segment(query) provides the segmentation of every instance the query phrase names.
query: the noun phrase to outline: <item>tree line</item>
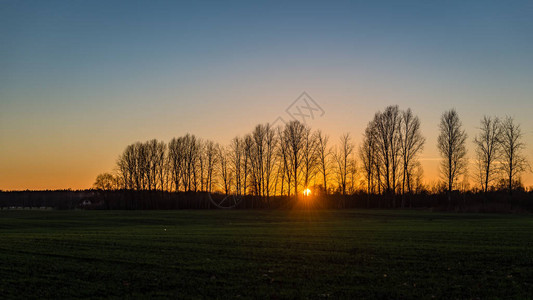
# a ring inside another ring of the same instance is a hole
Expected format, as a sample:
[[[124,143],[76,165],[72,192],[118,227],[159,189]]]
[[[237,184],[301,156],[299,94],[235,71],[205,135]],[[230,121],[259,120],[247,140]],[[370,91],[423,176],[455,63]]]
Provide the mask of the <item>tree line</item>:
[[[115,173],[98,174],[94,187],[101,190],[173,191],[214,192],[265,197],[297,195],[308,189],[317,194],[335,194],[348,195],[362,190],[369,195],[386,195],[391,198],[393,207],[404,206],[406,196],[422,192],[428,188],[423,183],[423,171],[419,157],[424,148],[426,140],[421,132],[419,119],[410,108],[402,110],[397,106],[390,106],[376,113],[365,129],[360,146],[356,149],[352,136],[348,133],[341,135],[336,145],[331,145],[329,136],[298,121],[290,121],[282,126],[274,127],[269,124],[259,124],[248,134],[233,138],[228,145],[223,145],[188,134],[166,142],[154,140],[129,144],[117,160]],[[478,134],[474,137],[475,169],[474,182],[479,190],[485,192],[497,189],[505,189],[510,193],[521,186],[520,175],[531,169],[524,154],[525,148],[521,127],[510,117],[503,118],[484,116],[480,123]],[[437,146],[442,159],[440,168],[441,180],[439,190],[447,192],[450,198],[453,190],[457,189],[459,178],[466,174],[469,166],[466,147],[467,136],[456,111],[452,109],[443,113],[440,120]]]

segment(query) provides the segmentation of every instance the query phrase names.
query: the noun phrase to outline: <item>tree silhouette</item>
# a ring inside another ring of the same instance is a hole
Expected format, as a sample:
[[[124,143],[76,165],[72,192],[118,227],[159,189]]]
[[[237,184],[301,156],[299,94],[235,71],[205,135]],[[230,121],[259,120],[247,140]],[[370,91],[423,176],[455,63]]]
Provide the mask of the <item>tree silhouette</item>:
[[[339,147],[335,152],[334,157],[336,164],[336,170],[338,181],[339,187],[342,194],[346,196],[348,175],[350,171],[350,167],[352,163],[350,160],[350,157],[353,152],[354,146],[349,133],[344,133],[340,138],[340,143]]]
[[[185,146],[183,136],[178,138],[173,138],[168,146],[168,168],[170,175],[170,179],[173,186],[174,190],[179,191],[183,180],[182,178],[184,173]]]
[[[321,172],[323,187],[323,193],[328,194],[327,181],[329,173],[330,163],[330,159],[331,151],[328,146],[329,137],[318,130],[316,135],[317,145],[317,153],[318,167],[320,174]]]
[[[450,206],[451,204],[451,193],[460,175],[462,175],[466,170],[467,165],[466,154],[466,148],[465,143],[467,136],[465,132],[462,128],[462,124],[455,109],[452,109],[444,113],[441,117],[440,126],[439,124],[440,133],[438,137],[438,149],[443,159],[441,165],[441,173],[447,182],[448,200]]]
[[[277,135],[274,129],[268,124],[263,124],[257,125],[252,133],[250,143],[250,162],[252,182],[252,187],[254,187],[255,194],[264,197],[269,197],[272,189],[272,182],[273,170],[275,166],[276,150],[278,143]]]
[[[376,188],[379,187],[379,176],[378,153],[375,128],[375,123],[372,121],[368,123],[363,136],[363,141],[359,149],[359,155],[363,169],[365,179],[367,186],[367,207],[369,207],[370,195],[376,193]]]
[[[223,190],[226,195],[230,194],[231,190],[232,180],[232,172],[230,164],[230,155],[228,150],[223,146],[219,144],[218,150],[219,172],[221,176],[221,182]]]
[[[117,178],[110,173],[102,173],[98,175],[97,176],[95,182],[93,185],[94,188],[98,190],[107,191],[118,189],[118,182]]]
[[[516,182],[521,173],[531,168],[530,167],[528,162],[523,154],[523,150],[525,149],[525,145],[522,140],[523,138],[523,134],[520,125],[515,123],[513,117],[506,117],[501,125],[501,135],[500,144],[502,152],[502,156],[501,167],[506,177],[509,194],[512,194],[514,182]]]
[[[293,185],[294,187],[294,195],[298,196],[299,175],[300,167],[301,162],[303,153],[304,145],[304,137],[307,131],[311,130],[308,127],[298,121],[291,121],[287,123],[282,133],[281,142],[282,140],[282,147],[287,148],[287,157],[288,165],[287,167],[291,169]]]
[[[285,190],[286,185],[287,196],[290,196],[291,192],[292,169],[290,166],[290,159],[288,138],[285,134],[285,127],[278,127],[277,131],[279,139],[280,147],[278,147],[278,159],[280,160],[278,174],[281,174],[280,194],[283,194]]]
[[[265,187],[263,196],[270,197],[271,193],[276,191],[272,191],[273,185],[273,180],[272,176],[275,174],[274,169],[276,165],[276,156],[278,144],[278,137],[274,128],[272,128],[270,124],[266,124],[265,129],[265,137],[264,160],[264,165],[263,169],[264,173],[264,181],[263,186]]]
[[[215,166],[216,166],[218,162],[217,149],[218,145],[211,141],[207,141],[206,144],[205,148],[206,154],[207,170],[206,189],[208,192],[212,192],[212,189],[213,183],[217,181],[215,180],[216,176],[217,175]]]
[[[343,195],[354,194],[358,191],[366,190],[368,208],[372,195],[384,195],[388,197],[378,197],[378,207],[382,207],[382,198],[386,199],[388,207],[396,207],[396,195],[402,193],[401,207],[405,207],[406,194],[421,193],[425,188],[422,182],[423,171],[418,157],[424,146],[425,140],[420,131],[420,120],[410,109],[400,110],[398,106],[389,106],[377,112],[367,126],[357,153],[351,136],[348,132],[342,136],[333,148],[328,145],[329,137],[320,131],[312,131],[310,127],[296,120],[273,129],[270,124],[260,124],[242,137],[235,137],[226,147],[188,133],[167,143],[154,139],[127,145],[117,160],[117,175],[114,179],[115,188],[139,191],[198,191],[231,193],[260,196],[259,201],[269,207],[273,195],[297,195],[302,188],[323,188],[324,195],[333,190]],[[481,121],[480,133],[474,139],[480,183],[483,191],[487,192],[500,173],[505,174],[507,189],[511,192],[520,180],[520,174],[530,168],[523,153],[525,148],[521,127],[508,117],[502,123],[495,117],[484,117]],[[437,145],[442,158],[440,173],[445,181],[449,205],[451,205],[451,192],[459,186],[459,178],[463,178],[462,191],[466,190],[467,163],[465,142],[467,137],[456,111],[453,109],[442,114],[439,126],[440,131]],[[96,189],[108,190],[112,175],[100,174],[94,184]],[[359,183],[355,155],[361,160],[362,179]]]
[[[400,149],[403,165],[402,184],[401,188],[402,198],[401,206],[404,207],[405,203],[405,190],[406,184],[408,192],[411,192],[411,182],[412,172],[417,164],[417,160],[416,159],[418,155],[423,149],[425,140],[420,131],[420,122],[418,117],[414,116],[410,108],[409,108],[401,113],[401,123],[399,132],[400,136]]]
[[[480,123],[480,133],[474,138],[475,150],[477,159],[478,175],[482,191],[487,192],[491,183],[497,179],[498,172],[499,170],[496,165],[500,155],[501,128],[499,119],[496,117],[492,117],[484,116]]]
[[[244,180],[243,186],[244,190],[244,194],[247,194],[248,188],[248,178],[250,175],[250,171],[252,164],[252,160],[253,140],[251,134],[247,134],[244,138],[244,166],[243,164]]]
[[[303,136],[302,166],[303,186],[305,189],[309,187],[311,181],[315,176],[318,163],[317,142],[317,138],[315,134],[309,129],[304,131]]]
[[[234,189],[237,195],[243,195],[243,188],[244,183],[243,172],[244,148],[244,140],[236,136],[232,141],[230,146],[231,150],[231,158],[230,156],[232,174],[234,174],[234,185],[235,185]]]
[[[373,120],[374,134],[376,145],[377,161],[376,166],[378,169],[378,177],[387,195],[392,195],[392,206],[396,207],[396,201],[395,196],[398,185],[398,180],[401,163],[401,139],[400,135],[401,115],[398,106],[389,106],[382,112],[376,113]]]

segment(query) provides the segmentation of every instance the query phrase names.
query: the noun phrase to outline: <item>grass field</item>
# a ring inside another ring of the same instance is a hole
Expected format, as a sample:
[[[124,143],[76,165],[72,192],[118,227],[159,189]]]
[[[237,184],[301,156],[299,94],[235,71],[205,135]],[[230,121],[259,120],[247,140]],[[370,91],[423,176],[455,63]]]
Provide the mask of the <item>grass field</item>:
[[[485,215],[397,211],[214,211],[0,211],[0,298],[94,298],[123,297],[222,298],[442,298],[533,298],[533,216]]]

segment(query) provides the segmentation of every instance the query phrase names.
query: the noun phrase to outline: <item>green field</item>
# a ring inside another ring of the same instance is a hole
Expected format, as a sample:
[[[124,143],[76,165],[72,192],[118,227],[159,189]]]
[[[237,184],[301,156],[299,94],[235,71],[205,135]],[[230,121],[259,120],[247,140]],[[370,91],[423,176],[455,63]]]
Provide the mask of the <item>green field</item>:
[[[533,298],[533,216],[487,215],[398,211],[219,211],[27,211],[0,211],[0,298],[147,298],[380,298]]]

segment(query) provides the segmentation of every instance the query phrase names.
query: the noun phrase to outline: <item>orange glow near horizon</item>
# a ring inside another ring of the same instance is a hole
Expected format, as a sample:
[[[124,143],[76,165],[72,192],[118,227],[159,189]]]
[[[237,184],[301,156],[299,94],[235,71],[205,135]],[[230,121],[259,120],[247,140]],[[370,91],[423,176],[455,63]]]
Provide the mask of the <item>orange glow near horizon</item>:
[[[308,188],[307,188],[303,191],[303,195],[306,196],[310,196],[312,193],[310,189]]]

